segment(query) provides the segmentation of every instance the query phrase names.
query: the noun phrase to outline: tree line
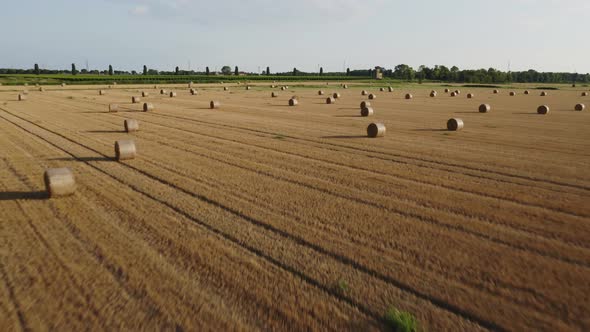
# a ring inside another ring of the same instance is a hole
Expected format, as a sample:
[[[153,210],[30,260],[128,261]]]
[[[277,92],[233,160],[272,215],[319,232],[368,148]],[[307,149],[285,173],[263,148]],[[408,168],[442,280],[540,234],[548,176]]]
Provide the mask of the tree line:
[[[260,73],[248,73],[239,71],[238,67],[223,66],[220,73],[224,75],[247,75],[308,76],[337,76],[372,77],[376,69],[381,69],[384,78],[388,78],[412,82],[434,81],[460,83],[509,83],[513,82],[522,83],[590,83],[590,74],[569,73],[561,72],[539,72],[534,70],[509,72],[501,71],[493,68],[472,70],[471,69],[461,70],[456,66],[449,68],[443,65],[437,65],[433,67],[421,66],[415,69],[405,64],[400,64],[391,69],[377,66],[373,69],[360,69],[353,70],[349,68],[344,72],[325,72],[322,66],[318,72],[307,72],[301,71],[296,68],[288,72],[277,72],[271,74],[270,66]],[[58,74],[67,74],[76,75],[80,74],[103,75],[209,75],[214,74],[207,66],[204,72],[181,70],[178,66],[172,71],[163,71],[150,69],[144,64],[142,72],[132,71],[114,70],[111,64],[106,70],[78,70],[73,63],[70,70],[57,70],[41,69],[36,63],[32,69],[0,69],[0,74],[31,74],[35,75]]]

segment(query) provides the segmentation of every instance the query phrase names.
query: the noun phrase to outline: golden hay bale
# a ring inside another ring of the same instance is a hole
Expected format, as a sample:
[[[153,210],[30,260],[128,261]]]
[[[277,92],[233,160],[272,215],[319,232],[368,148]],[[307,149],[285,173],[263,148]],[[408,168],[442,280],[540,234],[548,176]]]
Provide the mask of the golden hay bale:
[[[433,90],[432,92],[431,90],[430,97],[434,97],[433,98],[437,96],[437,92]]]
[[[385,88],[381,87],[380,90],[380,92],[385,92]]]
[[[371,107],[371,103],[368,101],[364,101],[360,103],[360,109],[367,108],[367,107]]]
[[[29,94],[29,91],[25,89],[25,90],[22,91],[22,94],[27,95]]]
[[[461,91],[459,90],[455,90],[456,95],[460,95],[461,93]]]
[[[133,119],[125,119],[124,122],[124,126],[125,130],[127,133],[134,132],[139,130],[139,123],[137,120]]]
[[[282,91],[286,90],[286,88],[287,87],[283,86],[281,88]]]
[[[341,97],[340,93],[333,93],[333,98],[336,99],[340,98]]]
[[[449,93],[450,90],[447,88],[445,88],[444,92],[447,93]]]
[[[348,85],[345,84],[341,87],[343,87],[343,89],[348,89]]]
[[[457,96],[456,92],[453,92],[449,95],[452,97],[453,97]]]
[[[326,100],[327,105],[328,104],[332,104],[335,103],[336,99],[332,97],[328,97]]]
[[[543,91],[542,91],[540,95],[541,96],[546,96],[549,94],[547,92]]]
[[[155,109],[153,104],[151,103],[144,103],[143,106],[143,111],[145,112],[154,111],[154,109]]]
[[[525,95],[529,95],[530,94],[529,90],[525,90],[524,93]]]
[[[516,96],[516,92],[512,91],[508,94],[511,96]]]
[[[118,112],[119,108],[119,105],[117,104],[110,104],[109,107],[109,112]]]
[[[389,85],[388,90],[389,92],[393,92],[393,88],[390,86]]]
[[[66,86],[66,83],[61,83],[61,86],[64,87]]]
[[[405,95],[405,99],[408,100],[413,99],[413,95],[409,93]]]
[[[116,159],[119,160],[128,160],[133,159],[136,157],[136,153],[137,153],[135,144],[133,140],[120,140],[115,142],[115,151]]]
[[[548,106],[546,105],[542,105],[538,107],[537,112],[539,114],[546,115],[550,110]]]
[[[272,92],[271,95],[272,98],[278,97],[278,94],[274,92]]]
[[[586,97],[584,96],[588,96],[588,92],[582,92],[581,96]]]
[[[220,106],[220,102],[218,101],[211,101],[210,104],[210,108],[213,109],[218,109]]]
[[[371,123],[367,128],[367,135],[372,138],[381,137],[385,136],[386,130],[386,128],[384,124],[380,123]]]
[[[319,96],[324,95],[324,91],[320,90],[318,91],[318,95],[321,95]]]
[[[76,184],[74,176],[72,171],[68,168],[49,168],[44,173],[44,180],[46,191],[50,198],[67,196],[73,194],[76,190]]]
[[[41,92],[44,92],[45,91],[43,87],[39,87],[39,89],[37,89]]]
[[[188,83],[188,88],[192,88],[193,82],[192,81]]]
[[[581,104],[576,104],[575,109],[575,111],[583,111],[585,109],[585,105],[580,103]]]
[[[468,93],[467,96],[468,99],[472,99],[474,96],[474,94],[470,93]]]
[[[368,98],[371,100],[373,100],[377,98],[375,94],[369,94]]]
[[[114,82],[111,84],[116,86],[117,84],[117,82]]]
[[[464,126],[464,124],[462,120],[457,118],[452,118],[447,121],[447,129],[450,131],[455,131],[462,130]]]
[[[246,86],[246,90],[250,90],[252,88],[250,86]]]
[[[163,95],[167,94],[167,90],[163,89],[161,89],[160,92],[161,95]]]
[[[371,116],[375,113],[374,112],[373,108],[369,107],[366,107],[361,109],[361,116],[366,117]]]
[[[362,90],[361,93],[362,96],[365,96],[369,93],[365,90]]]
[[[291,98],[289,101],[289,106],[297,106],[298,104],[298,100],[294,98]]]
[[[141,98],[134,96],[132,98],[132,103],[137,103],[141,102]]]
[[[26,95],[22,94],[18,94],[18,101],[23,101],[27,99]]]
[[[177,95],[177,93],[175,92],[170,92],[169,95],[170,98],[176,97]]]
[[[104,95],[107,93],[103,90],[100,90],[98,91],[99,95]]]
[[[142,97],[149,97],[149,93],[144,91],[142,91]]]
[[[491,111],[491,106],[488,104],[481,104],[479,107],[479,112],[482,113],[487,113]]]
[[[289,86],[285,86],[285,89],[288,90],[289,88]]]
[[[496,89],[494,90],[493,91],[494,94],[498,94],[499,92],[500,91]]]
[[[229,91],[229,87],[224,87],[224,91]]]
[[[158,89],[158,85],[154,85],[153,89]]]

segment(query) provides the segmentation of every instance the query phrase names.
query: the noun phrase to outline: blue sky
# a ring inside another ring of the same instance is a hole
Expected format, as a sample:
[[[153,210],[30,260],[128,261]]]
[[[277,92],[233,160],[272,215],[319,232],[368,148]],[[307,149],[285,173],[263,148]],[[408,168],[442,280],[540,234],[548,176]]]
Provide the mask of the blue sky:
[[[82,70],[87,60],[91,68],[105,69],[110,63],[117,69],[140,70],[144,64],[151,68],[171,70],[176,66],[185,69],[201,70],[207,65],[213,70],[225,65],[239,66],[241,70],[254,71],[270,66],[272,71],[287,71],[295,67],[304,71],[316,71],[319,64],[326,71],[342,70],[344,63],[350,68],[368,68],[378,65],[390,68],[403,62],[412,66],[439,64],[464,68],[495,68],[506,70],[510,61],[512,70],[567,71],[590,72],[590,0],[413,0],[247,0],[0,0],[0,6],[3,10],[0,21],[0,67],[29,68],[38,63],[45,68],[68,68],[73,61]]]

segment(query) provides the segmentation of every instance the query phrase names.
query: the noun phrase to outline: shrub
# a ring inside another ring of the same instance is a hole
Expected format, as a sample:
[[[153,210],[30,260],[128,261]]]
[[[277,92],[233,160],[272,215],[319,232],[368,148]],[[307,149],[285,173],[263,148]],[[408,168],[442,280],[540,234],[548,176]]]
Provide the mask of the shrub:
[[[401,311],[391,306],[385,314],[385,320],[387,324],[393,331],[400,332],[418,332],[418,323],[415,317],[411,314],[407,312]]]

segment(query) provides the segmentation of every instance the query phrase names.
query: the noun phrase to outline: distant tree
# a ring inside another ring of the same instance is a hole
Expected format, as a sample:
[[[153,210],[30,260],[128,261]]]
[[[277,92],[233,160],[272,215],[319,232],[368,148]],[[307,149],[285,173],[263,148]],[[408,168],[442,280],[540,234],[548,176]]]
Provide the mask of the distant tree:
[[[175,74],[178,75],[179,75],[179,68],[177,65],[175,68]]]
[[[350,76],[350,68],[347,68],[346,72],[346,76]]]
[[[210,71],[209,67],[206,67],[206,74],[207,76],[210,75]]]
[[[109,65],[108,74],[108,75],[112,76],[113,74],[113,69],[112,65]]]
[[[297,72],[298,72],[296,68],[294,68],[293,71],[293,76],[297,76]]]
[[[71,66],[71,71],[72,75],[76,75],[77,74],[76,67],[74,63],[72,63]]]
[[[271,67],[267,66],[266,71],[266,75],[270,75],[270,68]]]
[[[39,66],[40,65],[36,64],[35,63],[34,68],[35,75],[40,75],[40,71]]]
[[[235,66],[234,75],[237,76],[239,75],[239,70],[238,66]]]
[[[226,75],[230,75],[231,73],[231,67],[226,65],[227,66],[223,66],[221,70],[222,74]]]
[[[143,68],[143,75],[147,75],[148,73],[148,69],[146,65],[144,65]]]
[[[320,67],[319,75],[322,76],[323,76],[323,67]]]

